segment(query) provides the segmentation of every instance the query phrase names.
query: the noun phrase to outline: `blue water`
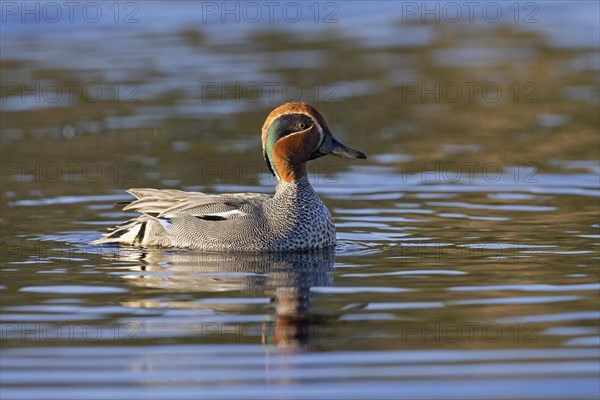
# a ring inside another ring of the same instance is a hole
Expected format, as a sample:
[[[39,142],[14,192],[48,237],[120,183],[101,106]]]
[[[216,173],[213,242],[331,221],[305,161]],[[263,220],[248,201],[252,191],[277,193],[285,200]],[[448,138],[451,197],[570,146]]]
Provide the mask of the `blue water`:
[[[4,399],[231,398],[592,399],[600,398],[599,359],[600,162],[598,158],[599,50],[598,2],[506,2],[494,2],[470,21],[464,3],[381,2],[296,2],[303,16],[293,24],[293,7],[269,20],[263,4],[261,21],[249,22],[251,7],[238,2],[240,23],[222,15],[221,2],[139,2],[98,3],[103,16],[91,23],[92,2],[77,3],[72,23],[67,14],[51,23],[54,2],[37,2],[39,22],[31,14],[21,21],[20,2],[2,2],[0,66],[2,70],[0,298],[0,397]],[[105,229],[136,215],[113,205],[128,198],[129,187],[164,187],[219,193],[245,191],[271,193],[275,182],[261,159],[259,130],[269,110],[292,97],[299,87],[303,99],[322,110],[336,136],[370,156],[359,162],[326,158],[310,165],[309,178],[336,220],[338,245],[333,252],[269,255],[207,254],[175,249],[142,249],[89,246]],[[474,100],[452,101],[452,89],[470,82],[479,84]],[[479,91],[487,82],[502,87],[502,99],[495,103]],[[70,99],[66,83],[102,90],[96,99],[77,88]],[[496,6],[503,12],[497,23],[489,21]],[[456,4],[462,11],[460,22],[451,21]],[[55,84],[62,89],[62,98],[54,98]]]

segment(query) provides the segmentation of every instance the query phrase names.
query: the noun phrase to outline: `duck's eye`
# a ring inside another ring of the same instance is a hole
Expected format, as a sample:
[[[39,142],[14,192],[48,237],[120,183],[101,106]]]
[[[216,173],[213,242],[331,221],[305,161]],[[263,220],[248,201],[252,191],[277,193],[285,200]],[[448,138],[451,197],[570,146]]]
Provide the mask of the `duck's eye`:
[[[303,130],[304,129],[306,128],[306,124],[304,123],[299,123],[298,127]]]

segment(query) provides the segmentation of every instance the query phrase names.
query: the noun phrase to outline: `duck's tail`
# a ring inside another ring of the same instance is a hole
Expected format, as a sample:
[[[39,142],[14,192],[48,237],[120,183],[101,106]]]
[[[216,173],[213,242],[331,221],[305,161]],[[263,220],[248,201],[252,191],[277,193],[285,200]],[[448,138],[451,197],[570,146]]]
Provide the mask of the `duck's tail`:
[[[98,239],[91,242],[91,244],[123,244],[133,246],[139,246],[152,244],[150,239],[160,237],[164,232],[164,227],[159,219],[146,215],[142,215],[138,217],[127,221],[113,228],[111,228]]]

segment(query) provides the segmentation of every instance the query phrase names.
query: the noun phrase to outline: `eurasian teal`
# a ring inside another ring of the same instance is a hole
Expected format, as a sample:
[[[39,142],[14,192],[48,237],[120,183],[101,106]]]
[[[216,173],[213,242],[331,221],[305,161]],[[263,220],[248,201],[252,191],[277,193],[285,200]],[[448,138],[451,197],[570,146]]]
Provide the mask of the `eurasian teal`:
[[[364,153],[346,146],[335,139],[321,114],[310,105],[298,102],[289,102],[275,109],[268,116],[262,128],[262,145],[264,158],[270,170],[277,179],[275,195],[253,193],[211,194],[165,189],[131,189],[127,191],[137,198],[126,206],[124,210],[134,210],[143,214],[112,229],[92,244],[114,243],[143,247],[150,246],[188,248],[206,251],[292,251],[335,247],[335,228],[331,214],[314,190],[308,180],[306,162],[330,154],[342,157],[366,159]]]

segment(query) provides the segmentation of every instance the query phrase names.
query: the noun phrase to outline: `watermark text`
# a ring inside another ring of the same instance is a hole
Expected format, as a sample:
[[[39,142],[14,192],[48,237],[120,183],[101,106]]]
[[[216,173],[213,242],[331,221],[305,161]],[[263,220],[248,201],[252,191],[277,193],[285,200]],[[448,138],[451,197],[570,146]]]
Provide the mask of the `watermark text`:
[[[111,22],[117,24],[131,24],[139,22],[139,7],[138,2],[129,1],[125,2],[118,2],[62,1],[2,1],[0,5],[1,23],[19,22],[24,23],[47,23],[51,24],[62,23],[68,23],[72,24],[81,22],[94,24],[102,22]]]

